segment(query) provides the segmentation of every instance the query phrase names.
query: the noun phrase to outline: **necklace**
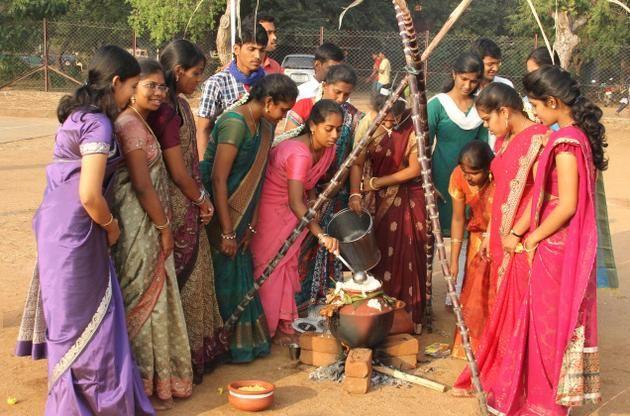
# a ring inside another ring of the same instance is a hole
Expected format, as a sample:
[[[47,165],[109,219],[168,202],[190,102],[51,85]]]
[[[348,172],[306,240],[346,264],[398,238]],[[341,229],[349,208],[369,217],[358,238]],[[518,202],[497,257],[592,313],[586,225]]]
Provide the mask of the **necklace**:
[[[150,133],[156,141],[158,141],[157,137],[144,118],[140,113],[134,106],[130,105],[129,108],[130,108],[136,113],[138,117],[141,121],[145,127]]]
[[[253,115],[253,112],[251,108],[251,104],[246,104],[245,106],[247,107],[249,112],[250,118],[255,128],[254,136],[256,136],[259,130],[259,123],[257,123]]]

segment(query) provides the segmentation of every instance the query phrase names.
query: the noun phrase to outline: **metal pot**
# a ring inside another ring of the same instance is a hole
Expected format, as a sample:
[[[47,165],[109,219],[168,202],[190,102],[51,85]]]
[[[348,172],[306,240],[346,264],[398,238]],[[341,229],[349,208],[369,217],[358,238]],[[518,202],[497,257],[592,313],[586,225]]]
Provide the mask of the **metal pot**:
[[[338,240],[340,248],[341,254],[352,267],[356,271],[366,271],[371,269],[379,263],[381,256],[373,231],[373,219],[365,209],[363,214],[359,215],[349,209],[343,209],[333,216],[327,227],[327,233]]]
[[[334,336],[342,342],[352,348],[363,347],[374,347],[380,344],[389,333],[393,323],[394,317],[394,309],[390,306],[380,297],[375,298],[360,300],[349,305],[342,307],[330,318],[329,323],[330,329]],[[368,306],[368,302],[372,302],[378,301],[381,310]]]

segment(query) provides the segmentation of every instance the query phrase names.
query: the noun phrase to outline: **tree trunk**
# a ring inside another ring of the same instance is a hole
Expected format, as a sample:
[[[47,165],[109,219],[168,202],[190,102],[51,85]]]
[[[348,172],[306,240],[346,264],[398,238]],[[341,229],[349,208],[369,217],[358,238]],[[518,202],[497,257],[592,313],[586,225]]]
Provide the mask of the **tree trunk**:
[[[227,0],[225,12],[220,19],[216,39],[216,46],[218,55],[222,66],[228,65],[232,58],[230,25],[231,11],[231,2],[236,0]]]
[[[570,15],[568,11],[559,11],[554,15],[557,27],[557,32],[555,41],[553,46],[555,51],[558,53],[560,59],[560,63],[563,68],[568,68],[572,55],[580,40],[578,35],[576,33],[578,29],[586,23],[586,19],[582,17],[575,19]]]

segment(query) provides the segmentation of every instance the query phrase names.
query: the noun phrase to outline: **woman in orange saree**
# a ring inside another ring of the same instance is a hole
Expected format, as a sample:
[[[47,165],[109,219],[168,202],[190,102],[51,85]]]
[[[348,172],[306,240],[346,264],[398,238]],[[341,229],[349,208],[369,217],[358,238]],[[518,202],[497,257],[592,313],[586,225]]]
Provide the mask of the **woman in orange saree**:
[[[487,235],[495,184],[490,173],[490,165],[494,155],[489,145],[483,141],[473,140],[464,146],[459,157],[458,165],[451,175],[449,189],[453,205],[453,215],[451,225],[451,272],[457,276],[459,259],[464,236],[464,228],[468,233],[468,241],[462,293],[460,299],[473,350],[476,351],[484,327],[493,305],[496,291],[496,282],[491,278],[489,261],[481,254],[483,238]],[[459,332],[456,329],[451,356],[462,359],[466,358]],[[468,207],[469,218],[465,215]]]

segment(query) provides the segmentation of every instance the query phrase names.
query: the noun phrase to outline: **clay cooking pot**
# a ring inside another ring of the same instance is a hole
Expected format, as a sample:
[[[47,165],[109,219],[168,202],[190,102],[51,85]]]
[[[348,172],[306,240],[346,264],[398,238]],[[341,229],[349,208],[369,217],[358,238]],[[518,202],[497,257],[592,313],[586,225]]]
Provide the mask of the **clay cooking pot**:
[[[254,412],[264,410],[270,407],[273,403],[275,386],[271,383],[260,380],[241,380],[233,382],[228,385],[228,399],[231,404],[239,410],[250,411]],[[262,386],[265,390],[255,391],[246,391],[240,389],[243,387],[255,385]]]

